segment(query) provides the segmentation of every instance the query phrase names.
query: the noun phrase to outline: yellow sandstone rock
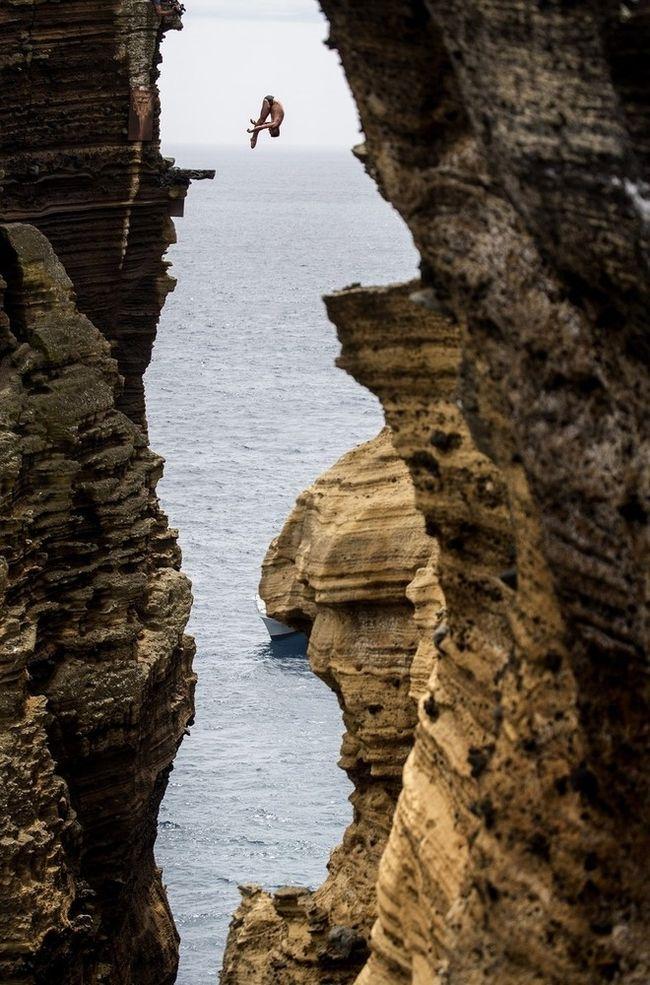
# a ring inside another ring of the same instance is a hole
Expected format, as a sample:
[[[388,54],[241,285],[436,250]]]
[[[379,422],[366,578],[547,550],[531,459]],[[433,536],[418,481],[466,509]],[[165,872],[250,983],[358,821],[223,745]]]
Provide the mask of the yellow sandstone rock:
[[[375,439],[351,451],[301,495],[280,536],[272,543],[264,563],[261,591],[271,615],[310,632],[309,655],[312,668],[338,695],[346,727],[339,763],[353,782],[354,818],[329,863],[329,878],[315,893],[289,888],[271,897],[257,889],[246,889],[230,933],[223,974],[223,985],[286,983],[346,982],[358,972],[367,956],[367,942],[376,913],[375,886],[378,862],[386,842],[401,781],[402,768],[412,743],[415,714],[409,671],[421,636],[406,592],[418,592],[423,629],[430,630],[443,615],[444,605],[430,561],[436,543],[425,534],[423,519],[416,509],[409,473],[393,447],[387,428]],[[425,587],[437,601],[424,603]]]

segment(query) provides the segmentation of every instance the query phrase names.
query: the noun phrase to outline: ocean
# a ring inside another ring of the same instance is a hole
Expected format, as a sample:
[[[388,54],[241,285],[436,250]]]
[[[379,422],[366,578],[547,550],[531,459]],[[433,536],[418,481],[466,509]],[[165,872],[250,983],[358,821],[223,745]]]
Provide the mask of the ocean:
[[[179,284],[164,308],[146,384],[151,444],[167,461],[159,493],[172,525],[179,528],[185,571],[192,580],[195,602],[189,630],[197,640],[196,722],[180,748],[161,811],[156,852],[182,941],[178,985],[215,985],[229,922],[239,898],[237,884],[256,881],[271,889],[286,884],[317,886],[325,877],[327,859],[351,817],[349,781],[336,765],[343,728],[336,696],[309,671],[303,647],[291,654],[273,649],[254,605],[261,560],[301,491],[351,447],[374,436],[383,424],[378,401],[333,365],[339,345],[320,296],[351,283],[382,284],[415,276],[417,257],[406,228],[349,151],[282,149],[280,142],[260,139],[258,148],[166,148],[180,166],[217,168],[215,181],[195,183],[188,196],[184,218],[176,220],[178,243],[168,251]]]

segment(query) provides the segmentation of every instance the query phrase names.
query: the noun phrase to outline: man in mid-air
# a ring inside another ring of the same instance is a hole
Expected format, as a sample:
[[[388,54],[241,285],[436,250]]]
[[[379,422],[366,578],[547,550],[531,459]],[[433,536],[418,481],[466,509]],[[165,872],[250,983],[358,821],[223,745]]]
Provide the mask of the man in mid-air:
[[[250,143],[251,148],[255,148],[260,130],[268,129],[271,137],[280,137],[280,127],[285,116],[284,109],[281,103],[271,95],[266,95],[264,98],[259,118],[257,121],[251,118],[252,127],[247,130],[248,133],[252,134]],[[270,122],[265,122],[270,114]]]

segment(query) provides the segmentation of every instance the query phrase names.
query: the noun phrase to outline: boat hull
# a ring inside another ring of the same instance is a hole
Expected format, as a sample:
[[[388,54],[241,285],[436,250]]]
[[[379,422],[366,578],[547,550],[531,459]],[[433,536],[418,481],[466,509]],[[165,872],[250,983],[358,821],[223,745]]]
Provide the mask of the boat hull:
[[[296,635],[296,631],[278,621],[260,613],[260,616],[266,627],[271,639],[277,639],[289,636]]]
[[[268,631],[271,639],[278,639],[289,636],[296,635],[297,631],[279,621],[272,618],[267,615],[266,604],[259,594],[256,597],[257,608],[258,612]]]

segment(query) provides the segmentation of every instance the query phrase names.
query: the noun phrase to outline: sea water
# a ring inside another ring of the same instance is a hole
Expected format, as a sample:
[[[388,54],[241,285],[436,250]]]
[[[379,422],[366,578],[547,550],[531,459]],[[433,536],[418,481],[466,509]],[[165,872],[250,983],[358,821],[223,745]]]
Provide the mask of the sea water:
[[[179,985],[214,985],[240,883],[256,881],[271,889],[284,884],[318,886],[326,875],[326,860],[350,819],[349,782],[336,764],[343,728],[336,696],[310,672],[302,646],[292,655],[272,646],[254,605],[261,563],[268,544],[281,528],[299,492],[354,445],[375,436],[383,423],[378,401],[334,365],[339,346],[320,296],[353,282],[378,285],[415,276],[417,257],[406,228],[348,151],[286,150],[277,142],[261,139],[257,149],[170,148],[180,166],[217,168],[216,180],[194,184],[188,195],[185,218],[176,221],[178,243],[168,252],[179,284],[163,312],[146,384],[151,444],[167,461],[159,492],[172,525],[179,528],[185,571],[192,580],[195,602],[189,629],[197,642],[196,722],[180,748],[161,810],[156,853],[182,940]]]

